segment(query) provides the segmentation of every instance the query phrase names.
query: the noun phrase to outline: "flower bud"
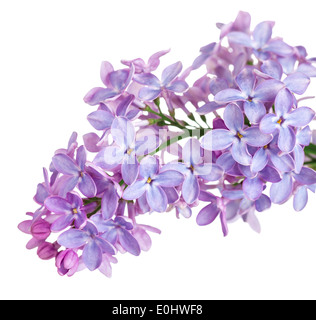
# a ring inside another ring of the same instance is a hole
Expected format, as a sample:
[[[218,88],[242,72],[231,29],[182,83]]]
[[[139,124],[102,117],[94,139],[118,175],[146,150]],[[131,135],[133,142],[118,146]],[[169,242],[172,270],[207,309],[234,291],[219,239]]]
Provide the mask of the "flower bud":
[[[67,274],[68,276],[72,276],[77,270],[79,262],[79,259],[77,253],[71,249],[67,249],[67,250],[62,251],[57,255],[56,260],[56,266],[58,270],[58,273],[63,276],[63,275]]]
[[[38,248],[37,253],[40,259],[44,260],[48,260],[54,258],[57,254],[57,246],[52,243],[47,242],[43,242]]]
[[[51,232],[50,228],[50,224],[46,221],[42,219],[41,219],[34,222],[31,227],[31,233],[33,236],[35,238],[39,240],[46,240],[48,236],[49,236]]]

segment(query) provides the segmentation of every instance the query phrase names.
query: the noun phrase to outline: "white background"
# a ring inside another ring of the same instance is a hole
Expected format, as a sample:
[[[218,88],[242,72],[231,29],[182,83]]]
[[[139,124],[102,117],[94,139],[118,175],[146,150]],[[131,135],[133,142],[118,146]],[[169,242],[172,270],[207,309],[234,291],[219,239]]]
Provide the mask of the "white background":
[[[72,131],[77,131],[80,137],[93,129],[84,118],[96,108],[84,104],[82,98],[90,88],[101,85],[99,70],[101,61],[108,59],[116,68],[120,68],[120,59],[147,58],[155,51],[171,48],[170,54],[161,59],[162,68],[179,60],[188,68],[203,46],[218,39],[219,33],[214,23],[233,21],[240,9],[252,13],[253,25],[264,20],[275,20],[274,36],[282,36],[290,45],[305,45],[311,57],[316,55],[316,26],[314,1],[204,1],[200,0],[118,1],[58,1],[13,0],[0,2],[0,117],[1,165],[0,186],[1,190],[0,251],[0,299],[240,299],[316,299],[316,203],[314,194],[310,194],[310,202],[302,213],[294,213],[291,200],[285,205],[277,206],[259,215],[262,231],[259,236],[240,220],[231,226],[228,238],[222,238],[219,220],[204,229],[195,224],[196,211],[190,220],[176,220],[174,213],[154,214],[141,220],[163,230],[161,235],[153,235],[153,248],[139,257],[119,255],[119,263],[113,266],[113,276],[110,280],[98,272],[82,271],[71,278],[61,277],[57,274],[53,261],[41,261],[34,251],[25,250],[25,245],[30,237],[17,230],[18,223],[26,219],[25,212],[35,210],[37,206],[32,199],[38,182],[42,182],[42,167],[48,165],[55,150],[66,145]],[[309,106],[315,107],[315,101],[310,101]]]

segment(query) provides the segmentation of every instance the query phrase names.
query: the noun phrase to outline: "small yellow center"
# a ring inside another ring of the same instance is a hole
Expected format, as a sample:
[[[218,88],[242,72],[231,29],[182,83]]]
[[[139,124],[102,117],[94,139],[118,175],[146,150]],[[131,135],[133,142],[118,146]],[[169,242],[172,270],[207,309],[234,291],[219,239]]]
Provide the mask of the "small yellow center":
[[[267,149],[268,147],[268,145],[266,145],[262,148]]]
[[[237,135],[240,139],[243,138],[243,134],[242,136],[238,131]]]
[[[76,208],[72,210],[73,212],[73,214],[78,214],[78,210]]]
[[[281,117],[277,122],[277,123],[281,125],[282,121]]]
[[[147,183],[151,183],[152,179],[149,177],[147,181]]]
[[[190,167],[190,168],[193,172],[194,170],[194,168],[192,164]]]
[[[133,151],[134,150],[130,148],[129,150],[128,148],[127,154],[130,155],[131,155],[131,154]]]

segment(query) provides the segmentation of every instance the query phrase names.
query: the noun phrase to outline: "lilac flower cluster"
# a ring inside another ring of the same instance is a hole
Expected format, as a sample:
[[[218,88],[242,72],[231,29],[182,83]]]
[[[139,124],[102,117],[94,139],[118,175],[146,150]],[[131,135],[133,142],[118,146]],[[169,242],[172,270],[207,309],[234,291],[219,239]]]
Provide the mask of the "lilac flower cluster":
[[[151,233],[161,233],[157,228],[139,223],[142,215],[153,212],[160,213],[174,210],[177,217],[191,218],[193,207],[200,207],[195,219],[199,226],[210,225],[218,216],[224,236],[228,235],[228,223],[241,219],[259,233],[260,225],[256,215],[270,208],[272,204],[283,204],[293,197],[293,206],[296,211],[302,211],[308,202],[308,191],[316,192],[316,146],[311,143],[313,134],[310,126],[316,112],[303,104],[309,97],[304,96],[312,77],[316,77],[315,58],[309,59],[305,47],[288,45],[282,38],[272,36],[274,23],[270,21],[259,23],[252,31],[250,14],[241,11],[234,22],[216,25],[220,28],[220,41],[202,47],[192,66],[183,71],[182,63],[178,61],[163,69],[160,77],[152,73],[160,66],[160,59],[170,51],[163,51],[153,54],[146,64],[143,59],[122,60],[123,68],[116,71],[108,61],[101,64],[101,80],[105,86],[92,88],[83,98],[86,103],[97,108],[86,117],[96,131],[83,135],[83,144],[77,143],[77,133],[72,133],[67,148],[56,150],[48,170],[44,168],[44,182],[38,184],[34,200],[39,206],[35,212],[28,212],[29,219],[20,223],[18,228],[31,236],[26,248],[35,249],[42,260],[54,259],[59,274],[71,276],[82,269],[98,270],[110,278],[118,252],[137,256],[151,248]],[[188,80],[199,67],[206,72],[190,86]]]

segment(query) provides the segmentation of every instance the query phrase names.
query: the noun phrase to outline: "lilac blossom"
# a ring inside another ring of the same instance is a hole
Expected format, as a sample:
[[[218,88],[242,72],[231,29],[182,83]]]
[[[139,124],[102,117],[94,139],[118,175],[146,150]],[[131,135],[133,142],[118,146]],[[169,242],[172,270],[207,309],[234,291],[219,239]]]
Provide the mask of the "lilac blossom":
[[[88,222],[83,229],[71,229],[64,232],[59,236],[57,241],[60,245],[65,247],[69,249],[75,249],[84,246],[82,257],[84,263],[89,270],[92,271],[96,269],[101,265],[102,261],[102,253],[108,253],[114,255],[116,252],[115,248],[106,240],[100,236],[97,229],[92,223]]]
[[[86,161],[86,153],[85,149],[82,145],[77,151],[76,162],[68,156],[64,154],[56,154],[52,159],[54,166],[58,172],[63,174],[67,177],[64,181],[64,185],[62,194],[64,195],[68,192],[72,190],[78,185],[78,189],[82,192],[82,194],[88,197],[93,197],[96,193],[96,187],[94,181],[86,171],[85,169]]]
[[[140,198],[146,192],[146,199],[151,209],[158,212],[162,212],[166,211],[168,202],[167,196],[165,192],[162,188],[165,187],[169,188],[177,186],[183,183],[184,177],[182,174],[177,171],[173,170],[168,170],[159,172],[159,162],[157,158],[151,156],[147,156],[140,162],[139,176],[137,181],[126,189],[123,194],[123,198],[127,200],[134,200]]]
[[[273,136],[270,134],[265,134],[260,131],[258,127],[254,127],[244,128],[244,117],[242,112],[238,106],[234,104],[230,104],[225,108],[224,115],[224,121],[228,129],[216,129],[209,132],[202,138],[202,147],[207,150],[217,151],[226,149],[231,147],[232,158],[239,163],[246,166],[251,164],[252,158],[248,150],[247,145],[258,147],[262,147],[268,144],[272,140]]]
[[[139,99],[146,101],[151,101],[159,97],[162,92],[167,92],[171,91],[172,92],[181,93],[187,90],[188,86],[186,82],[182,80],[176,80],[176,78],[182,70],[182,62],[176,62],[163,70],[161,78],[161,81],[154,75],[150,73],[139,74],[134,76],[134,80],[139,83],[146,86],[139,91]]]
[[[59,274],[63,276],[64,275],[71,276],[77,271],[79,263],[79,259],[77,254],[74,250],[70,249],[69,249],[59,252],[56,258],[56,266]]]
[[[82,228],[86,222],[86,215],[83,207],[83,203],[81,197],[73,193],[68,193],[65,199],[58,196],[52,196],[46,199],[44,204],[47,209],[52,212],[61,216],[56,219],[51,226],[51,230],[56,232],[64,229],[69,226],[74,222],[75,228]]]
[[[296,143],[296,137],[294,132],[293,127],[302,127],[308,125],[315,116],[315,112],[311,109],[307,107],[300,107],[292,110],[294,104],[293,95],[288,89],[282,89],[277,96],[275,102],[275,114],[270,113],[265,116],[260,123],[260,129],[263,133],[270,134],[278,131],[279,133],[278,146],[280,150],[287,153],[291,152],[294,148]]]
[[[240,72],[236,78],[236,82],[239,88],[240,89],[226,89],[221,91],[216,94],[214,99],[217,104],[229,103],[230,102],[242,101],[245,114],[251,123],[259,123],[260,121],[267,112],[264,102],[270,102],[274,100],[278,92],[285,85],[281,82],[273,79],[264,81],[260,83],[256,86],[256,77],[254,73],[252,68],[249,67],[244,69]]]
[[[133,63],[129,69],[122,69],[114,71],[113,66],[109,62],[105,61],[101,65],[101,69],[100,73],[101,79],[104,84],[107,88],[100,87],[96,87],[92,89],[85,95],[84,100],[87,103],[91,105],[96,105],[108,99],[116,97],[123,93],[126,89],[130,83],[134,73],[134,67]]]

